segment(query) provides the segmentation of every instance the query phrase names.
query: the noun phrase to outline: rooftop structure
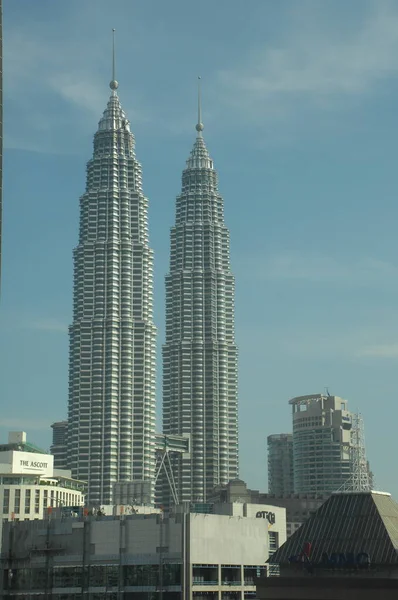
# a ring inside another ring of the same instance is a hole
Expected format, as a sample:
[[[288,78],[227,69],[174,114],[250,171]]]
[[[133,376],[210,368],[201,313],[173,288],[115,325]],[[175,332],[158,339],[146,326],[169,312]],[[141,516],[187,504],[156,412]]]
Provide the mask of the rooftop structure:
[[[8,437],[8,442],[5,444],[0,444],[0,453],[12,451],[18,451],[30,453],[45,454],[49,454],[45,451],[34,444],[27,441],[27,436],[26,432],[9,432]]]
[[[111,95],[94,137],[94,153],[87,166],[87,188],[80,200],[80,223],[78,244],[74,251],[74,283],[73,322],[70,328],[70,362],[68,428],[68,463],[75,477],[88,481],[88,495],[90,504],[111,504],[115,482],[153,482],[155,470],[155,327],[153,321],[153,253],[148,240],[148,201],[142,190],[142,168],[135,155],[135,139],[117,93],[118,85],[113,61],[113,75],[110,83]]]
[[[386,492],[335,492],[270,558],[269,562],[279,566],[281,577],[276,581],[259,580],[257,587],[257,597],[261,599],[274,600],[283,598],[286,600],[316,598],[320,600],[369,600],[378,597],[389,600],[397,597],[398,587],[398,505]]]
[[[223,200],[218,190],[217,174],[203,138],[200,97],[199,93],[197,136],[182,176],[182,190],[176,201],[176,219],[171,231],[170,271],[166,278],[166,339],[163,349],[163,432],[167,435],[179,434],[190,438],[190,453],[176,458],[173,465],[178,501],[203,502],[216,485],[224,484],[238,476],[237,358],[234,328],[234,278],[230,270],[229,232],[225,225]],[[167,502],[163,489],[163,502]]]
[[[261,502],[286,508],[286,517],[287,537],[289,537],[302,526],[330,496],[330,494],[318,494],[312,493],[303,494],[286,494],[282,495],[264,494],[260,495]]]
[[[288,537],[302,525],[325,501],[330,495],[304,494],[293,494],[277,495],[265,493],[247,488],[247,484],[240,479],[230,480],[229,484],[216,486],[208,498],[209,505],[216,505],[227,503],[261,504],[284,508],[286,511],[286,533]]]
[[[350,554],[356,556],[360,553],[367,554],[370,562],[373,566],[390,565],[396,565],[398,570],[398,504],[394,501],[389,493],[372,491],[374,492],[338,492],[333,494],[308,520],[272,557],[272,561],[280,565],[292,566],[295,562],[295,558],[301,554],[306,542],[310,543],[311,547],[308,551],[309,564],[314,568],[325,567],[326,554],[331,560],[332,554],[337,564],[342,561],[342,555]]]

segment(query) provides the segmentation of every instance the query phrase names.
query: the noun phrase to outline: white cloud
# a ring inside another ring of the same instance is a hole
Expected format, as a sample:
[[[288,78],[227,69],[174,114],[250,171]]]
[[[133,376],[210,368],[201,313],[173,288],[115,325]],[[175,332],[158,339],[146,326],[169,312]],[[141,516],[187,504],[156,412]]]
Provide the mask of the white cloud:
[[[3,330],[12,331],[17,329],[20,330],[34,330],[51,333],[60,333],[64,334],[68,332],[68,320],[55,317],[46,317],[29,314],[21,314],[15,311],[10,310],[6,311],[3,310],[1,322],[1,326]]]
[[[231,101],[241,108],[248,104],[257,110],[251,116],[257,118],[259,113],[273,117],[295,107],[293,103],[301,98],[311,105],[335,106],[339,96],[345,103],[348,97],[370,91],[383,78],[398,72],[398,4],[380,1],[371,4],[363,3],[364,17],[362,21],[360,13],[347,34],[337,19],[335,24],[323,21],[322,11],[314,11],[316,4],[311,3],[311,10],[317,15],[309,20],[295,14],[290,30],[283,31],[280,43],[273,46],[266,42],[260,46],[251,48],[250,52],[237,67],[220,71],[218,75],[220,85]],[[344,10],[339,17],[344,18]]]
[[[253,348],[253,341],[258,348],[257,352],[261,356],[271,355],[275,358],[275,353],[288,359],[312,361],[324,360],[363,361],[369,359],[396,359],[398,355],[398,343],[391,340],[392,334],[385,326],[376,324],[360,327],[341,327],[325,322],[317,327],[297,328],[298,327],[286,328],[283,324],[276,330],[257,328],[257,339],[256,334],[249,336],[244,332],[240,343]],[[264,347],[264,339],[267,339],[269,343],[268,347]],[[376,340],[384,340],[381,344]],[[394,339],[398,339],[397,334]]]
[[[319,3],[300,0],[300,7],[289,21],[288,10],[278,29],[278,41],[252,42],[253,46],[242,46],[241,60],[220,70],[210,71],[206,76],[208,92],[213,114],[206,110],[206,122],[214,120],[221,129],[248,119],[255,121],[257,127],[284,119],[288,113],[302,114],[317,107],[346,106],[348,98],[373,90],[378,81],[398,71],[398,5],[380,0],[373,3],[364,2],[350,26],[342,27],[346,15],[352,15],[352,9],[341,4],[336,11],[334,22],[326,22],[326,10]],[[76,28],[70,28],[69,23],[57,22],[50,28],[47,23],[32,25],[22,20],[8,25],[4,51],[6,101],[13,107],[5,124],[5,147],[68,153],[68,148],[78,149],[82,135],[92,134],[106,103],[107,83],[110,72],[110,49],[103,35],[111,12],[95,11],[80,5],[77,12],[72,5],[68,11],[70,22],[77,21]],[[192,130],[191,113],[182,103],[180,91],[176,89],[168,119],[164,119],[164,110],[147,98],[144,90],[141,98],[127,80],[123,85],[124,106],[131,122],[149,123],[165,135],[170,131],[175,136]],[[122,52],[125,61],[141,53],[147,38],[146,27],[134,24],[134,34],[128,42],[128,52]],[[278,124],[278,141],[294,135],[287,126],[282,132]],[[176,71],[184,72],[185,64],[182,58],[181,63],[173,66]],[[156,43],[165,43],[166,35],[160,32]],[[159,102],[171,101],[166,91]],[[163,67],[159,65],[159,72],[153,76],[161,76]],[[133,100],[133,106],[126,101],[130,96]]]
[[[369,357],[374,358],[390,358],[394,359],[398,357],[398,342],[394,342],[392,343],[387,343],[365,346],[359,349],[358,354],[358,358],[365,358]]]
[[[32,321],[28,324],[29,328],[39,330],[43,332],[56,333],[68,333],[68,325],[58,319],[49,317],[50,318],[40,318]]]
[[[98,112],[104,109],[103,101],[99,104],[98,99],[106,88],[99,65],[106,65],[106,45],[92,45],[88,39],[83,38],[77,39],[70,33],[65,33],[61,24],[56,28],[58,36],[49,35],[46,28],[32,28],[31,23],[22,21],[16,26],[8,28],[4,46],[4,64],[8,67],[5,71],[5,91],[16,102],[27,101],[31,103],[32,97],[37,95],[44,100],[42,106],[31,106],[31,108],[44,109],[45,115],[51,103],[49,92],[82,108]]]
[[[105,108],[106,99],[104,82],[96,81],[91,78],[93,77],[88,78],[85,72],[70,71],[58,72],[50,76],[47,83],[54,93],[59,95],[62,99],[67,101],[80,108],[92,113],[94,118],[99,118]]]
[[[32,419],[28,417],[25,420],[21,416],[13,418],[1,418],[1,428],[9,430],[24,431],[35,430],[47,430],[49,427],[49,418],[43,418],[42,420]]]
[[[4,138],[5,148],[66,154],[79,150],[82,136],[94,133],[97,124],[105,108],[110,92],[108,86],[111,62],[109,47],[95,38],[95,31],[76,39],[76,34],[65,32],[62,24],[55,25],[58,36],[49,35],[46,29],[32,28],[30,23],[22,22],[8,28],[4,46],[5,82],[5,102],[8,107]],[[146,110],[125,104],[124,107],[131,122],[149,120]],[[133,100],[137,104],[137,94]]]
[[[342,283],[352,285],[373,285],[377,282],[395,282],[398,277],[398,267],[394,264],[373,258],[353,259],[338,259],[325,255],[305,255],[291,252],[267,257],[263,260],[247,260],[243,263],[237,263],[237,268],[243,276],[253,277],[262,280],[292,280],[325,283]],[[250,268],[254,263],[254,267]]]

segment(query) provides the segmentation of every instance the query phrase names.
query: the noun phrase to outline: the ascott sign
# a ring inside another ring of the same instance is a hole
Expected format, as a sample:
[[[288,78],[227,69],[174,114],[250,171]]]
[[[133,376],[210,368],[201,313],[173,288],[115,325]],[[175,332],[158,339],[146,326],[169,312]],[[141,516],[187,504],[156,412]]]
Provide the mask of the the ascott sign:
[[[15,451],[13,453],[12,468],[12,472],[16,474],[35,474],[49,476],[53,476],[53,456],[51,455],[35,453],[21,452]]]

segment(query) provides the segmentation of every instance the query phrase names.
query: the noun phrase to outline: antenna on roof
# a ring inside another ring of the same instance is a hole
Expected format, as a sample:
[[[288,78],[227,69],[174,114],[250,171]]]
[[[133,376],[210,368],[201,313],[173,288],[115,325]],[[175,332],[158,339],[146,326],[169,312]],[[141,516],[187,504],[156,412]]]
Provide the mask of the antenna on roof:
[[[199,136],[202,136],[202,132],[204,128],[204,126],[202,122],[201,105],[201,78],[202,77],[198,76],[198,121],[196,126],[196,130],[197,130]]]
[[[118,83],[116,79],[115,70],[115,30],[113,27],[112,32],[112,79],[110,83],[110,87],[114,92],[118,87]]]

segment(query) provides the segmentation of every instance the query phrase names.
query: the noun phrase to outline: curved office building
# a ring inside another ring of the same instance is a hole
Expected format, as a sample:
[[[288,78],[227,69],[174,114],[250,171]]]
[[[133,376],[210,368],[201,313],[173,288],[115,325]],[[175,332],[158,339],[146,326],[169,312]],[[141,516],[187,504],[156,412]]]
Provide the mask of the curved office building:
[[[350,489],[365,489],[369,486],[368,477],[368,466],[366,462],[363,435],[358,416],[348,410],[348,401],[336,396],[315,394],[292,398],[289,403],[292,407],[293,427],[294,493],[299,494],[326,494],[334,492],[348,485]]]

